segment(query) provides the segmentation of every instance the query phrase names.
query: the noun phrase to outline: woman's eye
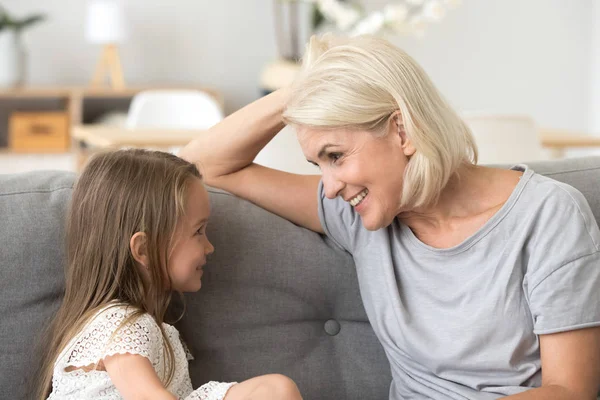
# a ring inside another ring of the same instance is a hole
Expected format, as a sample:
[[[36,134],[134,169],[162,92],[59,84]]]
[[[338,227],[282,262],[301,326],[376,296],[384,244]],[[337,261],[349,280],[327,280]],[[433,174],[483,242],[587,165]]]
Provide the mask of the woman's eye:
[[[342,153],[329,153],[329,157],[334,163],[342,157]]]

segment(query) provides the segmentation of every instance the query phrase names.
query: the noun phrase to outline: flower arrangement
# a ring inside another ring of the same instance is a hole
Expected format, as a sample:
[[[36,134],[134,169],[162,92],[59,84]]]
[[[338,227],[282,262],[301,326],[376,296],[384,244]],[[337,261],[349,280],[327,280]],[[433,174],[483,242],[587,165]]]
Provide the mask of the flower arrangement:
[[[354,36],[364,34],[380,35],[409,34],[422,35],[428,24],[443,19],[448,9],[458,6],[462,0],[390,0],[383,8],[376,10],[368,9],[364,6],[369,0],[274,0],[275,10],[275,29],[279,58],[265,67],[261,76],[261,87],[265,94],[291,83],[299,71],[299,64],[305,44],[311,35],[332,31],[337,34]]]
[[[461,0],[398,0],[390,2],[381,9],[368,12],[360,3],[337,0],[309,0],[315,4],[315,14],[313,20],[315,29],[319,29],[328,24],[338,31],[353,36],[364,34],[400,34],[411,33],[421,35],[428,23],[440,21],[445,15],[447,9],[456,7],[460,4]]]

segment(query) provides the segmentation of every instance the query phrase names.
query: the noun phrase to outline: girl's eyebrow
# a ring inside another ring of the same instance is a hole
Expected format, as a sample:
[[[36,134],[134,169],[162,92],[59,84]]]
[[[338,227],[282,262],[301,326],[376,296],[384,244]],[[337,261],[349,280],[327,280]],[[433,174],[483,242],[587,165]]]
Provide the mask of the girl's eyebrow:
[[[200,226],[206,223],[207,221],[208,223],[208,218],[203,218],[203,219],[197,222],[194,226],[197,227],[195,226]]]

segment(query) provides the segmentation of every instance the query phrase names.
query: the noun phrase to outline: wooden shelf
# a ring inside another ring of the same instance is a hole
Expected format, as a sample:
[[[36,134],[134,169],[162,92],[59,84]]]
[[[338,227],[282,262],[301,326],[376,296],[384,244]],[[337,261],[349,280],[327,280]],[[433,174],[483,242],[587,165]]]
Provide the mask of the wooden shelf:
[[[211,88],[189,85],[151,85],[145,86],[141,85],[117,89],[106,87],[79,87],[75,86],[55,87],[26,87],[11,89],[0,89],[0,149],[8,147],[9,123],[11,115],[16,112],[45,112],[59,111],[66,112],[69,117],[69,137],[72,137],[73,126],[86,125],[91,123],[98,117],[108,112],[119,112],[126,113],[133,97],[140,92],[146,90],[200,90],[212,96],[223,109],[224,101],[222,94]]]
[[[199,90],[208,93],[217,100],[223,106],[223,97],[221,93],[213,89],[205,87],[184,86],[170,85],[159,85],[157,86],[137,86],[127,87],[123,89],[114,89],[106,87],[27,87],[11,89],[0,89],[0,98],[40,98],[49,97],[54,98],[69,97],[74,95],[88,97],[131,97],[143,90],[175,90],[179,89],[192,90]]]
[[[600,147],[600,136],[596,136],[582,133],[563,130],[555,130],[545,129],[540,132],[540,137],[542,145],[549,148],[579,148]]]

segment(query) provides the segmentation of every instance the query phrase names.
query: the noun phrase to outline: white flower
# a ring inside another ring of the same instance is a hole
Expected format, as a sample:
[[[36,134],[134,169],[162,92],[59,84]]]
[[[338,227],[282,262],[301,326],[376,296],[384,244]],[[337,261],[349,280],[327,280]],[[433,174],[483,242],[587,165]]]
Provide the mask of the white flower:
[[[347,9],[340,10],[338,14],[338,18],[336,20],[336,24],[338,28],[343,31],[347,31],[360,20],[360,13],[356,9],[350,8],[345,8]]]
[[[357,9],[352,6],[344,4],[336,0],[319,0],[318,3],[319,9],[324,16],[335,24],[340,31],[348,31],[353,25],[357,23],[360,18],[360,14]]]
[[[379,32],[383,28],[385,20],[383,12],[371,12],[368,16],[358,23],[351,33],[352,36],[367,34],[375,34]]]
[[[429,20],[435,21],[439,21],[443,18],[445,14],[445,10],[438,0],[430,0],[423,6],[422,15],[423,17]]]
[[[411,5],[416,6],[420,6],[423,2],[425,0],[405,0],[405,2]]]
[[[447,7],[453,8],[459,6],[462,2],[462,0],[443,0],[444,5],[449,6]]]
[[[383,10],[385,22],[391,24],[401,23],[405,21],[408,15],[409,9],[403,4],[388,4]]]

